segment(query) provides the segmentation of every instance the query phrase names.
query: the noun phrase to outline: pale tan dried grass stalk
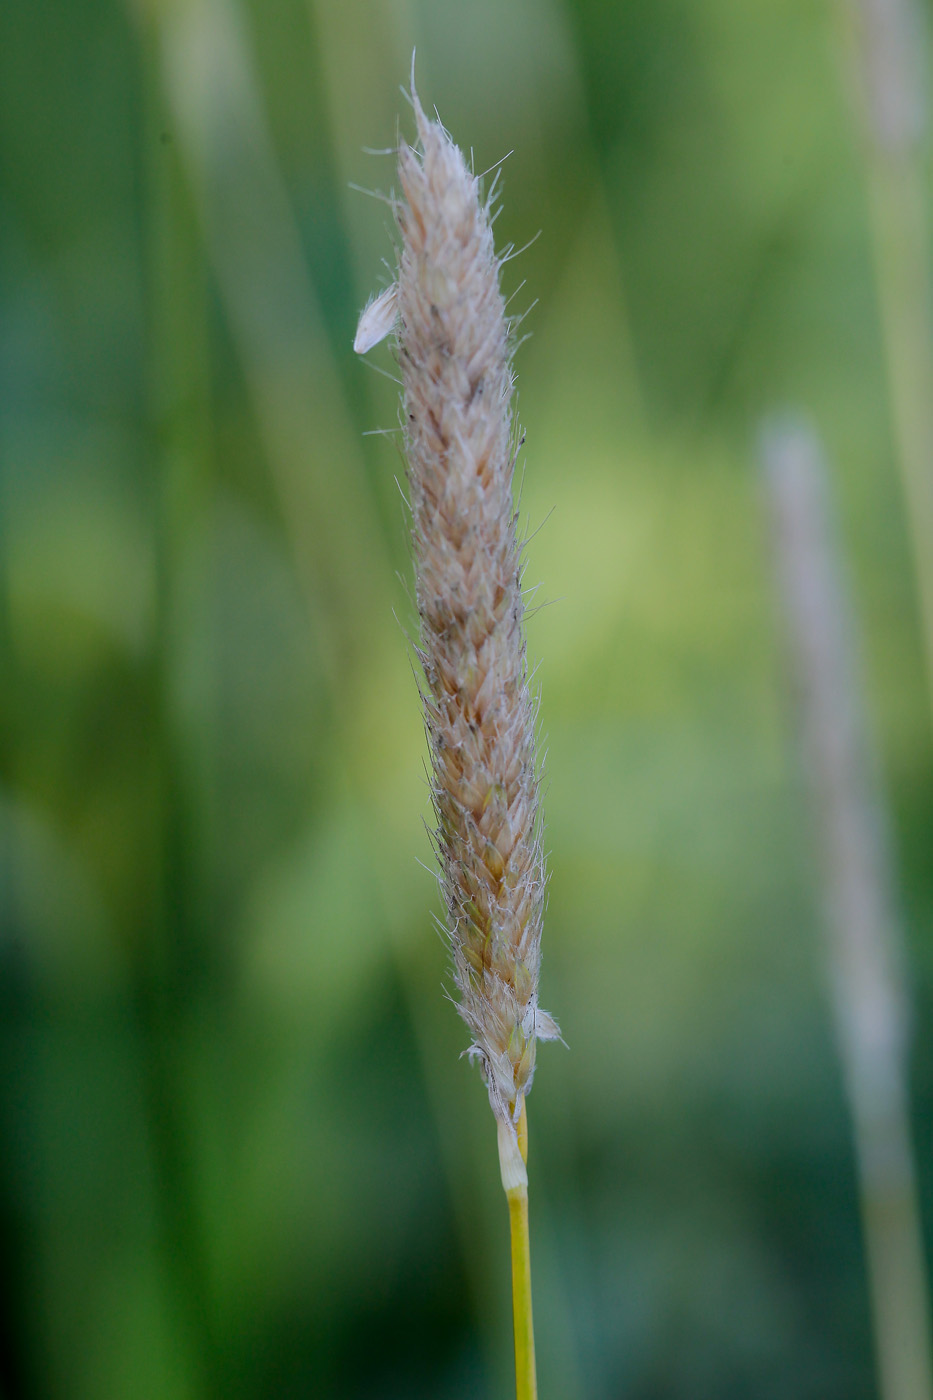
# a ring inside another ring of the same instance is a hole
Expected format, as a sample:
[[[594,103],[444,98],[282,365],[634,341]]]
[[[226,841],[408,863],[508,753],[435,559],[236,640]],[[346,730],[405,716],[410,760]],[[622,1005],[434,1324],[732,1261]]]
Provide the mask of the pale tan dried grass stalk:
[[[513,382],[508,319],[501,289],[488,207],[461,154],[438,122],[428,121],[412,88],[420,151],[402,143],[398,155],[403,198],[394,206],[402,240],[397,282],[363,310],[354,347],[365,352],[395,326],[401,372],[426,728],[430,746],[437,847],[459,1010],[472,1035],[468,1054],[480,1063],[499,1130],[500,1164],[512,1219],[516,1357],[519,1396],[535,1394],[528,1263],[524,1101],[533,1081],[537,1040],[558,1038],[557,1024],[537,1006],[546,876],[541,840],[540,783],[535,750],[536,708],[530,692],[526,657],[521,555],[512,490],[517,444],[511,409]]]
[[[902,930],[897,914],[893,872],[884,834],[887,824],[865,710],[851,612],[833,531],[827,477],[818,440],[804,423],[788,420],[771,424],[762,445],[778,573],[797,688],[820,848],[831,982],[838,1043],[853,1121],[881,1397],[885,1400],[931,1400],[933,1392],[929,1299],[909,1116],[908,1060],[910,1011]]]

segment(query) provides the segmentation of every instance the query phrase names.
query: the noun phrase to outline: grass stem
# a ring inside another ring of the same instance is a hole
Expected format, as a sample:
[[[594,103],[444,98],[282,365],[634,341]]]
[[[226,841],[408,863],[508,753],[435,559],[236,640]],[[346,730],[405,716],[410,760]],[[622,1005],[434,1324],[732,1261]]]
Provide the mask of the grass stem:
[[[532,1309],[528,1197],[527,1181],[506,1190],[510,1219],[516,1387],[516,1400],[537,1400],[536,1372]],[[527,1162],[527,1114],[524,1100],[518,1125],[518,1143],[523,1162]]]

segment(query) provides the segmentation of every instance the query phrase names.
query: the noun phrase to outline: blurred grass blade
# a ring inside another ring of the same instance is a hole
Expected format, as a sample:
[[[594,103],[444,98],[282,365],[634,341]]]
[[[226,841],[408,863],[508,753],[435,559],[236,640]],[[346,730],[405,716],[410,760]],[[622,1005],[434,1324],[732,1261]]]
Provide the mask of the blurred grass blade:
[[[914,0],[844,0],[838,5],[857,89],[863,138],[862,147],[868,190],[872,246],[895,446],[905,499],[919,601],[929,700],[933,716],[933,291],[930,276],[930,229],[927,205],[928,116],[922,61],[925,52],[922,15]]]
[[[377,576],[384,551],[365,481],[358,437],[353,430],[264,113],[257,79],[234,0],[189,0],[157,10],[158,37],[166,95],[199,213],[208,254],[246,379],[297,567],[311,602],[324,662],[333,679],[359,642],[364,600],[378,592]],[[331,605],[313,607],[323,597]]]

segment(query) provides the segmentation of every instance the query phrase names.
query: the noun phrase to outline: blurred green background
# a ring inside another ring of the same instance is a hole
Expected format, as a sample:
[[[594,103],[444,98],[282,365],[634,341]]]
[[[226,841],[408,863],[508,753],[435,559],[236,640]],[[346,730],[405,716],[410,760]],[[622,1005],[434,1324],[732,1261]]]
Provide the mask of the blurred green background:
[[[393,258],[391,210],[349,187],[392,188],[391,145],[413,125],[402,95],[415,44],[419,92],[483,171],[507,153],[499,245],[541,236],[503,275],[532,335],[517,353],[529,581],[543,584],[528,638],[541,689],[551,881],[541,993],[570,1046],[543,1046],[531,1107],[533,1257],[541,1398],[860,1400],[876,1393],[853,1154],[828,1005],[812,837],[786,677],[753,449],[761,413],[788,402],[812,413],[828,446],[898,860],[916,1009],[913,1082],[922,1205],[933,1244],[933,750],[905,520],[893,452],[858,138],[829,0],[134,0],[3,0],[0,30],[0,1221],[4,1302],[0,1394],[8,1400],[198,1400],[202,1397],[495,1397],[512,1390],[507,1218],[487,1100],[444,986],[420,714],[406,633],[413,629],[399,443],[391,351],[352,356],[357,313]]]

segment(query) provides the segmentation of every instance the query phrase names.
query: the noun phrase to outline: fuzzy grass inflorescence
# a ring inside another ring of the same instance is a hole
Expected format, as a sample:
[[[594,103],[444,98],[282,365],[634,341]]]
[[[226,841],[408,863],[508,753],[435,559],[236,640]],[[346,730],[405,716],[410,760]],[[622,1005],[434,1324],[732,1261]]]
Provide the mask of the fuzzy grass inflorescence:
[[[546,879],[541,837],[540,782],[535,749],[536,708],[528,686],[521,557],[512,487],[518,444],[513,422],[509,323],[500,287],[489,207],[465,161],[440,124],[428,120],[411,85],[420,150],[400,144],[399,173],[404,199],[394,205],[402,240],[397,281],[366,307],[360,319],[354,348],[363,353],[396,327],[402,386],[425,721],[431,756],[431,789],[437,821],[435,836],[459,1008],[473,1038],[467,1053],[480,1063],[498,1126],[500,1169],[510,1215],[517,1399],[534,1400],[537,1395],[531,1298],[525,1099],[533,1081],[537,1040],[560,1036],[555,1020],[537,1005]]]
[[[355,345],[366,350],[395,325],[401,374],[426,729],[430,745],[437,848],[460,1012],[472,1035],[469,1052],[481,1065],[494,1114],[512,1138],[535,1070],[536,1041],[558,1037],[557,1023],[537,1006],[546,875],[541,841],[540,786],[535,744],[536,708],[528,685],[520,547],[512,489],[517,446],[511,407],[513,385],[508,321],[500,284],[488,205],[463,157],[440,124],[427,118],[412,89],[420,151],[402,143],[398,157],[403,198],[395,205],[401,240],[398,281],[365,309]]]

